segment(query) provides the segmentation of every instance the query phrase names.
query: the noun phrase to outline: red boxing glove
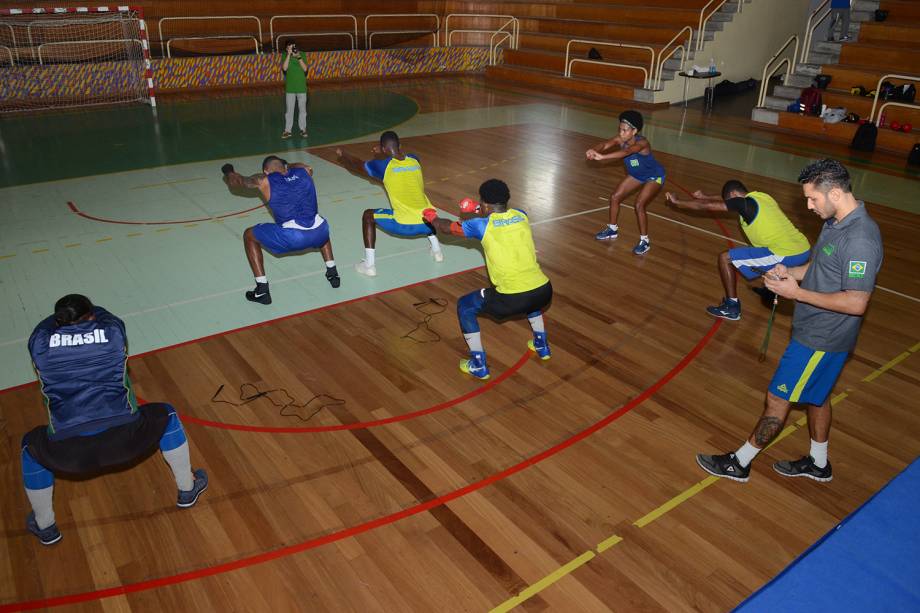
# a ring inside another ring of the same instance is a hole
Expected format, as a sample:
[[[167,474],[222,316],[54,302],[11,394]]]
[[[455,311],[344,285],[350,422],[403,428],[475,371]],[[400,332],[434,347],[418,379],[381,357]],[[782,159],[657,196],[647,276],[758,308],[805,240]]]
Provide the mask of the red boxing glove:
[[[432,208],[428,208],[422,211],[422,217],[428,222],[432,222],[438,217],[436,210]]]
[[[479,211],[479,203],[470,198],[465,198],[460,201],[459,205],[461,213],[473,213]]]

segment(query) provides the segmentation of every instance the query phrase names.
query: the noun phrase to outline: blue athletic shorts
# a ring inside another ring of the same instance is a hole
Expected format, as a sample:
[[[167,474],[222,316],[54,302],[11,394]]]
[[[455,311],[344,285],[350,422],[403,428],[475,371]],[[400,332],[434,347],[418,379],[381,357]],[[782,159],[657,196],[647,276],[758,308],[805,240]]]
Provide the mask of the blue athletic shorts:
[[[791,339],[782,357],[769,387],[769,391],[779,397],[794,403],[805,403],[819,406],[823,404],[829,395],[841,372],[849,352],[833,352],[815,351]]]
[[[651,183],[649,182],[657,183],[663,186],[665,179],[665,175],[661,173],[653,175],[647,175],[643,173],[637,172],[632,172],[628,171],[629,176],[643,183]]]
[[[374,211],[374,218],[376,225],[388,233],[401,236],[418,236],[422,235],[427,236],[434,234],[433,228],[426,223],[414,224],[401,224],[395,221],[393,210],[381,208]]]
[[[283,228],[280,224],[270,223],[257,224],[253,228],[253,233],[261,245],[272,253],[283,254],[322,247],[329,239],[329,222],[323,221],[318,227],[310,230],[303,230],[292,228]]]
[[[808,262],[810,255],[810,250],[796,255],[786,256],[777,256],[766,247],[737,247],[729,250],[729,258],[732,263],[745,278],[749,280],[754,279],[781,263],[788,267],[800,266]]]

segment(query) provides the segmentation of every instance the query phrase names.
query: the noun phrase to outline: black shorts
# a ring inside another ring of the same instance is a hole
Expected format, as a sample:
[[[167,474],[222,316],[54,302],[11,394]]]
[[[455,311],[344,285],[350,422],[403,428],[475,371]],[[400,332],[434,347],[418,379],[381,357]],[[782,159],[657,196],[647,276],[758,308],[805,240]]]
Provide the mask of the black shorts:
[[[490,287],[484,290],[483,296],[484,300],[482,308],[480,312],[501,319],[517,315],[525,315],[537,311],[542,311],[551,301],[553,292],[551,282],[547,283],[535,289],[524,292],[512,294],[503,294]]]
[[[130,423],[110,428],[97,434],[88,436],[76,436],[54,441],[48,438],[47,426],[40,426],[27,433],[25,437],[29,452],[36,461],[54,474],[58,473],[76,476],[89,475],[136,462],[147,457],[156,450],[168,424],[172,406],[162,403],[150,403],[139,406],[139,418]]]

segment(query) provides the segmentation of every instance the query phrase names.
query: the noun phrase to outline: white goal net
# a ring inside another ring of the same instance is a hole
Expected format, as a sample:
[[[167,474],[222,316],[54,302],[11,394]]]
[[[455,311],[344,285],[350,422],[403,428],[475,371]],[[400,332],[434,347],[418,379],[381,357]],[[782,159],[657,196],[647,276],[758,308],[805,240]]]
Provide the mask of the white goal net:
[[[0,9],[0,112],[10,112],[116,103],[143,102],[154,105],[152,77],[146,28],[140,9],[101,6],[39,9]]]

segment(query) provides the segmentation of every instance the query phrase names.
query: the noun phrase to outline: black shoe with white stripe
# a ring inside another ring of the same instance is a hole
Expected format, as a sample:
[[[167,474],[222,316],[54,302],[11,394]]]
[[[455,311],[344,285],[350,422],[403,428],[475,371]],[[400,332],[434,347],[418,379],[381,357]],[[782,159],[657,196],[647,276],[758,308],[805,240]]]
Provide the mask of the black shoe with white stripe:
[[[748,482],[750,471],[750,464],[746,467],[742,467],[738,461],[734,453],[719,455],[709,455],[699,454],[696,456],[697,462],[701,468],[710,474],[717,477],[729,479],[740,482]]]
[[[252,302],[257,302],[266,305],[272,304],[272,300],[269,291],[268,283],[257,283],[255,289],[251,291],[247,291],[245,294],[246,299]]]
[[[773,467],[776,472],[787,477],[806,477],[821,482],[828,482],[832,480],[832,469],[829,461],[823,468],[818,468],[811,456],[805,456],[797,460],[785,460],[774,463]]]

